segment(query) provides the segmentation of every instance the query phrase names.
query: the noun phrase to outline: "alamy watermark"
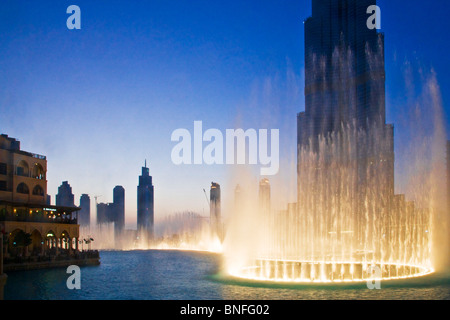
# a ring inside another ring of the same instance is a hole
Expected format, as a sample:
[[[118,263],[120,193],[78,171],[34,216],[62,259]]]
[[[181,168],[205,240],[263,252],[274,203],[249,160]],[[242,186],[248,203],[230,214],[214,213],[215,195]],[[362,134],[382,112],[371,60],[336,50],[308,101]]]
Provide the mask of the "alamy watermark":
[[[268,129],[248,129],[244,131],[243,129],[226,129],[224,135],[220,130],[212,128],[203,132],[203,125],[202,121],[194,121],[194,127],[193,134],[187,129],[181,128],[174,130],[171,136],[171,141],[178,142],[173,148],[171,154],[172,162],[177,165],[184,164],[240,164],[261,165],[260,172],[261,175],[274,175],[278,173],[279,167],[279,129],[270,129],[270,136]],[[205,142],[208,144],[204,147]]]
[[[377,30],[381,29],[381,10],[379,6],[375,5],[370,5],[367,9],[366,13],[371,15],[367,20],[366,24],[368,29],[372,30],[373,29],[377,29]]]
[[[79,6],[75,5],[71,5],[67,8],[66,13],[68,14],[72,14],[67,18],[66,25],[69,30],[77,29],[81,29],[81,10]]]
[[[72,290],[77,289],[77,290],[81,289],[81,271],[79,266],[75,265],[71,265],[67,268],[66,273],[71,274],[68,278],[66,282],[66,285],[68,289]]]
[[[372,266],[369,266],[367,271],[371,276],[367,281],[367,288],[371,290],[376,289],[381,289],[381,282],[382,272],[379,266],[374,265],[370,265]]]

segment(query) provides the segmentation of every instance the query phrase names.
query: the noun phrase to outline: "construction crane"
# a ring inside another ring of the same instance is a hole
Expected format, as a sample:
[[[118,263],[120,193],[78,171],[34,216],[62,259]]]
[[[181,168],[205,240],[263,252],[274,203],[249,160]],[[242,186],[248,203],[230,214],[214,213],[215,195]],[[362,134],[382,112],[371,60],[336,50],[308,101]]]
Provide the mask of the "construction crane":
[[[208,206],[210,206],[210,202],[207,195],[206,190],[203,188],[204,193],[208,204]]]

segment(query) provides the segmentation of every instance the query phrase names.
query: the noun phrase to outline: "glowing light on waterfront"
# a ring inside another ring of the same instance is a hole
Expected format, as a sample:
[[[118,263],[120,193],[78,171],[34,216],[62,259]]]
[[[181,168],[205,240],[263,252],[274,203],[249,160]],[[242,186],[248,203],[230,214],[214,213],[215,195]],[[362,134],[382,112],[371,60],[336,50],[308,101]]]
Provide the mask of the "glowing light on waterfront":
[[[434,272],[433,268],[427,269],[418,265],[389,264],[377,265],[364,265],[348,261],[329,262],[331,261],[306,261],[261,260],[258,265],[244,267],[238,270],[234,270],[230,271],[230,276],[238,278],[243,278],[254,281],[275,282],[315,283],[336,283],[359,282],[365,282],[369,280],[393,280],[413,278],[428,275]],[[375,277],[369,272],[369,267],[378,267],[382,272],[381,278]],[[344,266],[349,266],[347,274],[339,272],[345,270]],[[335,271],[326,275],[326,268]],[[357,273],[355,269],[359,267],[361,272]],[[306,266],[308,273],[302,270]]]
[[[153,240],[136,237],[136,230],[127,230],[120,234],[115,233],[113,223],[97,225],[92,227],[80,227],[80,233],[84,236],[91,235],[95,240],[92,244],[92,249],[103,250],[169,250],[198,251],[219,253],[223,252],[223,246],[220,240],[216,234],[212,232],[208,220],[194,214],[178,214],[158,220],[156,224],[158,233]]]
[[[408,174],[404,179],[408,182],[405,194],[397,194],[386,189],[386,170],[393,170],[382,157],[390,142],[386,138],[384,128],[373,126],[364,131],[355,129],[350,126],[342,128],[341,132],[318,138],[318,148],[306,148],[299,150],[297,172],[301,187],[297,203],[290,203],[280,210],[271,210],[269,214],[263,213],[258,197],[247,197],[247,203],[233,214],[224,247],[226,273],[233,277],[257,281],[305,283],[336,283],[359,282],[371,280],[399,280],[429,275],[439,268],[439,258],[443,253],[444,234],[440,227],[445,225],[446,200],[444,192],[445,152],[446,139],[442,119],[442,106],[439,96],[439,87],[433,74],[424,85],[426,97],[422,100],[432,102],[422,107],[430,111],[430,118],[412,120],[410,141],[401,147],[407,149],[408,160],[402,171]],[[369,147],[367,167],[358,166],[355,160],[356,142]],[[365,170],[367,179],[361,183],[358,179],[358,170]],[[381,277],[373,277],[371,266],[381,270]],[[432,132],[421,131],[432,122]]]

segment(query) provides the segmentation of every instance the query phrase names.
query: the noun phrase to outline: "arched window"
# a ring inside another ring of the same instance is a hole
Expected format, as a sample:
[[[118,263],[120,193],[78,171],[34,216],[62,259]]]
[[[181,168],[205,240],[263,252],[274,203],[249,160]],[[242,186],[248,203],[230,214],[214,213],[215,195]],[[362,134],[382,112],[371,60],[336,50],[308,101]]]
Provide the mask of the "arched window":
[[[35,163],[32,173],[32,177],[36,179],[40,179],[45,180],[45,173],[43,168],[39,163]]]
[[[42,187],[40,185],[36,185],[33,190],[33,195],[42,196],[44,195],[44,191]]]
[[[21,160],[18,164],[16,170],[16,174],[20,176],[23,176],[28,177],[29,175],[29,167],[27,162],[23,160]]]
[[[32,254],[35,255],[39,253],[40,253],[41,246],[43,245],[43,241],[41,233],[37,230],[35,228],[31,234],[32,246],[31,251],[32,249]]]
[[[24,183],[20,183],[17,187],[17,193],[25,194],[29,194],[29,190],[28,186]]]
[[[47,237],[45,238],[54,238],[55,236],[55,232],[54,232],[51,230],[49,230],[45,236]]]
[[[61,234],[60,238],[70,238],[69,234],[65,229]]]

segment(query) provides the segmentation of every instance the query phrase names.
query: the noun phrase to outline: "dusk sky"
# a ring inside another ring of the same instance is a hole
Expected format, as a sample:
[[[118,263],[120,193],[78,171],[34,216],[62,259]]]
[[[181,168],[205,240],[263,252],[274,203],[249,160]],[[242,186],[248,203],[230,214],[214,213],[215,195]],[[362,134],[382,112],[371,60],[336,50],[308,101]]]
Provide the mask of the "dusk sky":
[[[289,179],[286,189],[294,188],[296,140],[296,114],[304,109],[304,34],[303,21],[311,15],[311,1],[199,1],[165,0],[133,1],[38,1],[4,0],[0,2],[0,132],[20,140],[23,150],[48,156],[48,191],[54,203],[58,185],[67,180],[72,186],[77,206],[81,193],[91,195],[91,215],[95,217],[94,196],[100,195],[99,202],[112,202],[112,190],[117,184],[125,187],[127,228],[136,228],[136,190],[141,169],[146,158],[155,189],[155,218],[189,209],[205,216],[210,212],[202,189],[209,190],[211,180],[221,184],[224,201],[231,201],[234,184],[230,177],[231,165],[173,165],[170,152],[176,143],[171,141],[171,132],[182,127],[193,133],[194,120],[202,120],[204,129],[216,128],[224,132],[229,128],[280,129],[280,150],[283,164],[276,179]],[[446,127],[450,124],[447,110],[450,102],[449,19],[450,5],[448,0],[418,1],[398,1],[378,0],[381,11],[381,32],[385,32],[387,122],[396,125],[396,145],[401,134],[397,135],[411,96],[420,95],[421,76],[434,70],[441,91]],[[74,3],[81,8],[81,30],[68,30],[66,8]],[[412,93],[405,77],[409,69],[413,70],[415,87]],[[295,190],[283,193],[288,201],[295,201]]]

